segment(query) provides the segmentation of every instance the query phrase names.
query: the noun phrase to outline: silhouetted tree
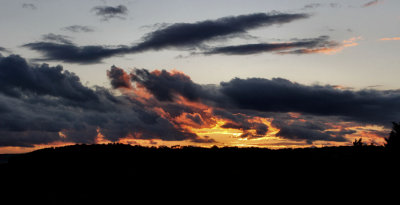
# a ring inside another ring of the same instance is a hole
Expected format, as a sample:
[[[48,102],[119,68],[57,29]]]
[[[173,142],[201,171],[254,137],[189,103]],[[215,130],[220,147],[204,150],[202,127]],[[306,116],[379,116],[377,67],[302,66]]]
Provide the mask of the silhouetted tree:
[[[399,146],[400,130],[400,121],[399,123],[393,122],[393,127],[391,132],[388,138],[385,138],[386,142],[385,147],[389,149],[390,150],[399,150]]]
[[[354,140],[353,145],[355,147],[362,147],[363,145],[362,138],[357,139],[359,140],[356,139]]]

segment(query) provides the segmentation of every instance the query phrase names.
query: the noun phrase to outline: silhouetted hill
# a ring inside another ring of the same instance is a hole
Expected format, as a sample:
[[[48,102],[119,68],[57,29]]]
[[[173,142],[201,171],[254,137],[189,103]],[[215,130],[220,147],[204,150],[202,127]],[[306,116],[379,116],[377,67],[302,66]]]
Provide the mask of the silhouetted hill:
[[[93,200],[107,201],[111,204],[115,204],[119,200],[127,201],[133,198],[150,197],[156,194],[166,194],[171,195],[178,194],[195,194],[207,195],[211,192],[230,191],[250,191],[265,190],[274,191],[296,187],[300,191],[305,191],[300,187],[313,185],[314,191],[323,191],[316,187],[329,187],[340,186],[341,190],[351,189],[370,180],[382,179],[383,176],[390,176],[391,171],[395,170],[396,159],[393,153],[380,146],[335,147],[272,150],[263,148],[248,148],[226,147],[221,148],[179,147],[172,148],[164,147],[145,147],[120,144],[110,144],[106,145],[77,145],[55,148],[48,148],[24,154],[12,156],[7,165],[1,167],[2,176],[7,176],[8,187],[12,187],[10,196],[16,193],[16,200],[32,200],[36,197],[40,196],[37,200],[42,203],[55,204],[92,204]],[[22,193],[29,198],[17,198]],[[198,191],[207,191],[202,194]]]
[[[359,165],[364,168],[377,165],[383,163],[389,162],[392,156],[384,147],[376,146],[348,147],[334,147],[272,150],[264,148],[247,148],[227,147],[219,148],[215,147],[211,148],[191,147],[193,146],[172,148],[164,147],[149,147],[133,146],[122,144],[109,144],[107,145],[77,145],[54,148],[50,148],[39,150],[26,154],[16,155],[10,158],[8,166],[11,168],[35,166],[39,168],[54,167],[68,169],[77,166],[87,169],[112,166],[117,169],[124,168],[133,168],[137,171],[142,171],[149,172],[148,168],[153,167],[172,166],[171,169],[181,168],[190,169],[193,167],[213,167],[221,169],[227,169],[227,167],[242,166],[246,166],[251,169],[257,168],[260,166],[293,166],[297,165],[306,166],[322,166],[326,167],[333,166],[350,166],[354,168]]]
[[[11,157],[17,155],[15,154],[0,154],[0,165],[8,163],[8,159],[11,158]]]
[[[59,169],[59,171],[71,170],[72,172],[78,168],[82,171],[89,170],[107,170],[110,172],[129,170],[135,173],[155,174],[161,170],[165,173],[169,172],[173,175],[178,172],[199,172],[199,170],[213,169],[216,172],[222,171],[237,170],[241,172],[251,172],[251,170],[266,170],[270,167],[274,169],[282,169],[284,172],[287,168],[304,167],[308,169],[318,168],[331,169],[338,169],[343,168],[350,169],[372,169],[380,167],[390,166],[394,159],[394,155],[383,147],[379,146],[365,146],[357,147],[353,146],[314,148],[272,150],[264,148],[259,148],[215,147],[211,148],[191,147],[193,146],[171,148],[167,147],[150,147],[134,146],[123,144],[93,145],[86,145],[85,144],[53,148],[48,148],[39,150],[29,153],[17,155],[10,157],[7,169],[29,169],[33,167],[38,170]]]

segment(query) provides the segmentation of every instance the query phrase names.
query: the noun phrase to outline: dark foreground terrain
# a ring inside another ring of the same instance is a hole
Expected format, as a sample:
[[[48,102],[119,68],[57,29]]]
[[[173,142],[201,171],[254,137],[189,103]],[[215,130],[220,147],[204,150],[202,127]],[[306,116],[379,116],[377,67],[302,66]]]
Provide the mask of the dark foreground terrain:
[[[228,147],[220,148],[178,147],[173,149],[165,147],[152,148],[119,144],[107,145],[78,145],[38,150],[30,153],[10,156],[7,164],[0,165],[2,181],[2,187],[6,187],[6,192],[2,192],[3,197],[18,202],[46,204],[96,204],[100,203],[117,204],[131,204],[131,200],[153,200],[166,197],[173,200],[188,196],[198,199],[216,196],[227,196],[222,193],[229,193],[229,198],[242,196],[246,192],[254,197],[267,196],[274,197],[271,193],[302,192],[311,194],[322,193],[333,196],[341,192],[349,196],[362,189],[364,194],[373,193],[375,197],[378,191],[385,191],[387,184],[398,183],[398,159],[394,152],[379,146],[337,147],[274,150],[257,148],[242,148]]]

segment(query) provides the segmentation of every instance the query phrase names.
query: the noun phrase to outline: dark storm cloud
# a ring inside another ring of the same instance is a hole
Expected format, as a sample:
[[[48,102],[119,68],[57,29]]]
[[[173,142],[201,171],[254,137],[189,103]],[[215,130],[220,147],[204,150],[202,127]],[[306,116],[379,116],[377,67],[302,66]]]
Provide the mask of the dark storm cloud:
[[[61,66],[51,67],[46,64],[38,65],[29,65],[24,58],[14,55],[6,57],[0,57],[0,146],[30,146],[55,142],[94,143],[99,130],[108,140],[117,141],[129,134],[136,138],[144,139],[181,140],[187,140],[195,142],[211,142],[211,139],[200,138],[195,134],[176,125],[161,116],[146,105],[132,98],[121,95],[117,96],[107,89],[100,87],[89,88],[82,84],[76,75],[64,70]]]
[[[302,39],[296,40],[292,42],[282,43],[266,43],[250,44],[230,46],[212,48],[211,50],[204,52],[204,54],[209,55],[214,54],[237,55],[247,55],[268,52],[292,53],[293,49],[304,48],[308,49],[323,48],[327,48],[336,47],[339,43],[327,40],[330,38],[327,36],[319,36],[321,37],[310,39]],[[294,54],[299,52],[293,52]]]
[[[102,17],[102,20],[106,21],[110,19],[115,18],[124,19],[124,15],[125,17],[128,13],[128,10],[126,6],[122,5],[119,5],[115,7],[109,6],[97,6],[92,9],[93,13],[94,11],[96,15]]]
[[[306,14],[289,14],[273,12],[274,13],[257,13],[245,15],[226,17],[213,20],[209,20],[192,23],[176,23],[157,30],[148,34],[144,37],[144,41],[136,46],[136,49],[143,51],[151,49],[158,50],[166,48],[187,47],[197,47],[206,41],[209,41],[219,37],[224,37],[246,33],[248,30],[270,25],[288,23],[297,20],[307,18],[310,16]]]
[[[346,90],[341,90],[328,85],[324,86],[314,85],[309,86],[296,83],[280,78],[267,79],[257,78],[241,79],[237,78],[220,84],[220,92],[231,102],[236,106],[243,109],[250,109],[269,112],[297,112],[325,116],[340,116],[349,120],[355,120],[360,122],[377,123],[384,125],[389,121],[394,120],[400,117],[400,110],[397,106],[400,101],[400,90],[389,90],[385,91],[371,90],[362,90],[358,91]]]
[[[44,41],[29,43],[23,46],[39,52],[46,57],[40,60],[54,60],[81,64],[98,63],[107,58],[119,55],[144,52],[150,50],[157,50],[173,48],[184,49],[188,49],[205,48],[204,43],[213,40],[222,40],[220,39],[246,34],[248,30],[271,25],[287,23],[297,20],[310,17],[306,14],[289,14],[273,12],[271,13],[258,13],[220,18],[215,20],[209,20],[192,23],[177,23],[165,26],[158,29],[145,35],[140,43],[133,46],[118,46],[110,47],[97,45],[93,46],[79,46],[74,44],[64,37],[55,42],[53,40],[63,36],[50,36]]]
[[[280,127],[280,131],[277,134],[277,136],[283,137],[287,139],[296,140],[306,140],[307,143],[310,144],[314,141],[320,141],[318,140],[325,141],[329,141],[344,142],[348,140],[341,136],[335,137],[328,133],[311,129],[308,129],[300,126],[298,127],[291,125],[287,125],[289,126]]]
[[[62,66],[50,67],[46,64],[43,64],[32,69],[23,58],[13,55],[7,57],[1,58],[0,65],[1,70],[0,81],[0,91],[4,94],[20,97],[27,93],[33,94],[53,96],[56,97],[61,97],[72,100],[85,101],[91,99],[96,99],[96,96],[92,90],[82,85],[78,76],[72,73],[63,70]]]
[[[329,131],[325,131],[333,127],[328,126],[320,121],[322,119],[314,120],[300,121],[288,122],[291,120],[285,119],[280,119],[278,118],[273,121],[273,125],[281,130],[276,135],[284,138],[294,140],[306,140],[307,143],[310,144],[314,141],[322,140],[323,141],[328,141],[345,142],[348,140],[343,137],[347,134],[355,133],[356,132],[351,130]]]
[[[92,32],[95,30],[91,27],[89,26],[75,25],[71,25],[73,26],[68,26],[61,29],[64,30],[76,33],[82,32],[89,33],[87,32]]]

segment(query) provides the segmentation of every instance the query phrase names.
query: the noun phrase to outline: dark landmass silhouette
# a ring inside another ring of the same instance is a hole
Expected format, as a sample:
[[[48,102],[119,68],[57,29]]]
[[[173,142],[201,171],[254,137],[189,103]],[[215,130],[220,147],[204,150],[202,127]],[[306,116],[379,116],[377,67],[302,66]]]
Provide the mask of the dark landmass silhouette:
[[[4,178],[2,185],[8,189],[4,195],[19,203],[56,204],[129,204],[139,199],[146,200],[163,195],[178,197],[212,198],[212,193],[220,193],[226,191],[252,194],[267,191],[284,192],[295,187],[298,192],[307,191],[331,193],[327,188],[354,192],[355,187],[369,189],[378,188],[382,190],[382,184],[371,186],[370,181],[379,182],[390,182],[395,175],[397,158],[396,151],[383,146],[364,145],[361,140],[356,140],[353,146],[273,150],[264,148],[215,147],[205,148],[188,146],[160,147],[150,147],[134,146],[123,144],[107,144],[87,145],[83,144],[61,147],[43,149],[24,154],[13,155],[8,159],[8,163],[0,166],[1,174]]]

